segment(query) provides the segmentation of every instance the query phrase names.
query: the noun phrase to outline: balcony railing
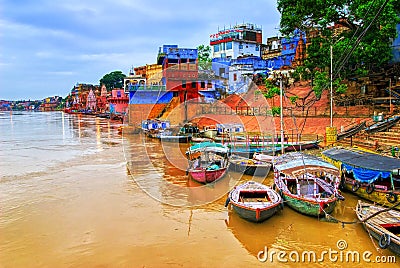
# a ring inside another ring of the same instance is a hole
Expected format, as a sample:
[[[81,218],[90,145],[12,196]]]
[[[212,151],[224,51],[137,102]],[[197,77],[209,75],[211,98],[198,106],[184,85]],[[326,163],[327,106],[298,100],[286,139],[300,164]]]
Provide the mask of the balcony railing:
[[[166,91],[166,86],[164,85],[133,85],[129,86],[129,91],[143,90],[160,91]]]

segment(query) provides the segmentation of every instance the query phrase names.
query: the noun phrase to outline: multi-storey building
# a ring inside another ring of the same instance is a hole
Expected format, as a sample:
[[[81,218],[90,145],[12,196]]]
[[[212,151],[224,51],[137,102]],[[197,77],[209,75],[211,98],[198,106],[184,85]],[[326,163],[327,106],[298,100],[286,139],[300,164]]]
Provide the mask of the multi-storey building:
[[[180,102],[199,97],[198,92],[201,86],[198,80],[198,72],[197,49],[180,48],[176,45],[163,45],[159,50],[157,64],[162,65],[162,84],[166,86],[166,91],[172,91],[175,98],[179,96]]]
[[[111,91],[111,95],[107,100],[109,104],[109,110],[111,114],[125,114],[127,113],[129,98],[128,96],[123,89],[114,89]]]
[[[240,24],[236,25],[231,28],[218,31],[218,33],[210,35],[210,43],[212,50],[212,58],[221,58],[236,59],[240,57],[255,56],[261,56],[262,33],[262,29],[254,24],[247,23],[245,24]]]
[[[162,69],[162,65],[158,64],[147,64],[146,67],[146,80],[147,84],[152,85],[160,85],[162,82],[162,77],[163,73]]]
[[[134,71],[137,76],[142,76],[140,77],[146,78],[146,66],[138,66],[140,67],[136,67],[135,66]]]
[[[277,36],[273,37],[270,37],[266,39],[266,44],[263,44],[261,47],[261,55],[262,59],[266,60],[271,59],[275,57],[279,57],[281,54],[281,38]]]

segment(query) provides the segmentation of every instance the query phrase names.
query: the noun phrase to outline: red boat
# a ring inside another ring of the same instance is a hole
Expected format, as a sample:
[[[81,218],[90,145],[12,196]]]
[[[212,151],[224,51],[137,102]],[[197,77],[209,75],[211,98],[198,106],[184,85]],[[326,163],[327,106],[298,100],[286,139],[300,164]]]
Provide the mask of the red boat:
[[[188,149],[186,153],[188,160],[188,168],[187,172],[192,179],[201,183],[210,183],[215,181],[223,177],[227,170],[229,164],[228,159],[229,149],[225,146],[221,144],[217,143],[209,142],[203,142],[192,146]]]

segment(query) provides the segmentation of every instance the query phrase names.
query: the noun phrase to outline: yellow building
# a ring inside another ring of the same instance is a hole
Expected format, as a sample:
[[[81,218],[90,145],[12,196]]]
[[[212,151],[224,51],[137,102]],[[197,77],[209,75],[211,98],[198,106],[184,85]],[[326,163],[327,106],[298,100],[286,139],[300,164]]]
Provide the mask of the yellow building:
[[[161,84],[162,76],[163,78],[162,71],[162,65],[154,64],[147,64],[146,67],[146,76],[147,84],[150,85],[157,85]]]

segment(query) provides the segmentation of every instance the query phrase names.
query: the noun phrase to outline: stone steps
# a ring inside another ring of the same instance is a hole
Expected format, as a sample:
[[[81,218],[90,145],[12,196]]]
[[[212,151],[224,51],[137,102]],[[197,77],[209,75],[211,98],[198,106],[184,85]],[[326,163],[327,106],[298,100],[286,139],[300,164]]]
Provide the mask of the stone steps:
[[[387,131],[379,132],[370,135],[365,132],[361,132],[357,134],[351,138],[347,138],[340,142],[340,144],[350,146],[350,145],[362,147],[369,149],[380,151],[389,151],[393,147],[400,147],[400,124],[397,124]]]

